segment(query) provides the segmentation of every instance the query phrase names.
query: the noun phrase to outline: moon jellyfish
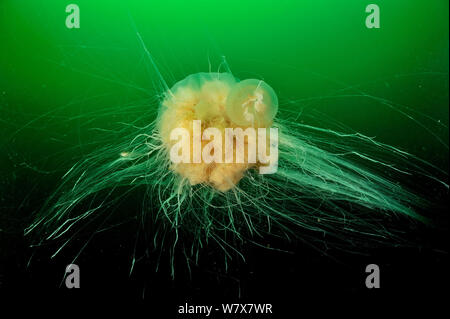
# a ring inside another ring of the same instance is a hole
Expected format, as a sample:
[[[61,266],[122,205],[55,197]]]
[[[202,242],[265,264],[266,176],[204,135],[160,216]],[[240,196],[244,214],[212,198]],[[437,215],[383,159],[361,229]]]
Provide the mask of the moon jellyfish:
[[[402,218],[407,222],[428,222],[419,211],[428,205],[426,200],[399,182],[397,178],[416,169],[426,175],[415,157],[403,151],[360,134],[350,134],[300,123],[290,117],[291,113],[280,104],[274,89],[267,83],[259,79],[239,79],[229,72],[191,74],[170,88],[164,83],[161,98],[155,101],[152,119],[143,128],[131,125],[112,142],[86,156],[67,171],[59,187],[37,214],[34,222],[26,231],[36,236],[38,245],[58,239],[61,243],[55,254],[70,242],[86,224],[93,220],[107,220],[111,211],[121,198],[137,188],[143,190],[140,213],[141,227],[151,235],[151,244],[170,251],[173,266],[175,251],[179,248],[190,258],[197,260],[198,252],[208,246],[221,248],[227,258],[240,253],[239,246],[248,241],[256,243],[267,235],[314,244],[321,242],[356,247],[360,243],[392,243],[398,235],[396,229],[390,226],[391,218]],[[277,131],[276,144],[266,134],[259,146],[267,146],[266,152],[276,151],[278,156],[263,160],[253,146],[263,134],[247,134],[238,146],[238,140],[231,137],[232,161],[225,161],[227,129],[258,132]],[[277,167],[270,173],[261,173],[261,169],[270,165]],[[188,136],[174,134],[174,129],[180,129]],[[237,160],[240,151],[244,161]],[[180,161],[174,162],[172,157],[180,157]]]

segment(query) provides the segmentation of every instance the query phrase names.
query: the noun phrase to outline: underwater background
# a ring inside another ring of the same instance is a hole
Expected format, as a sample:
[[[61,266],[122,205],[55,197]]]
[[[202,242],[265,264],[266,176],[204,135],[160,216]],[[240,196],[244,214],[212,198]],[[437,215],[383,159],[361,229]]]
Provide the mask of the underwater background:
[[[173,280],[163,264],[155,274],[151,258],[138,263],[130,275],[130,253],[136,245],[132,235],[137,226],[132,219],[117,228],[97,234],[76,260],[82,271],[82,292],[59,289],[65,268],[90,236],[77,238],[78,247],[71,247],[51,260],[55,247],[34,253],[23,233],[31,218],[57,186],[61,177],[75,161],[96,148],[99,142],[111,143],[104,135],[126,123],[139,123],[139,116],[158,106],[150,101],[163,92],[158,91],[159,80],[138,39],[139,33],[169,87],[193,72],[225,71],[224,58],[236,78],[261,78],[276,91],[280,101],[279,115],[285,110],[299,113],[298,122],[351,133],[358,132],[416,155],[441,169],[448,184],[448,81],[449,61],[448,18],[449,2],[444,0],[424,1],[416,0],[374,1],[380,7],[381,29],[368,29],[365,25],[367,0],[268,1],[72,1],[80,7],[80,29],[69,29],[65,26],[67,1],[0,0],[0,291],[15,291],[27,296],[44,291],[50,295],[82,298],[80,294],[121,296],[155,304],[170,315],[178,304],[186,302],[229,302],[235,300],[272,303],[287,312],[298,298],[342,294],[370,298],[403,295],[439,294],[438,287],[448,285],[448,247],[445,234],[448,229],[446,206],[447,192],[412,175],[403,182],[416,187],[436,205],[432,211],[438,228],[415,225],[413,240],[422,244],[408,247],[385,247],[364,252],[333,252],[331,258],[300,243],[269,242],[289,254],[258,247],[246,248],[246,262],[236,260],[233,268],[224,271],[211,251],[205,250],[202,262],[189,273],[181,264]],[[365,265],[376,262],[382,270],[382,292],[368,291],[364,285]],[[138,209],[139,193],[129,197],[117,207],[123,218]]]

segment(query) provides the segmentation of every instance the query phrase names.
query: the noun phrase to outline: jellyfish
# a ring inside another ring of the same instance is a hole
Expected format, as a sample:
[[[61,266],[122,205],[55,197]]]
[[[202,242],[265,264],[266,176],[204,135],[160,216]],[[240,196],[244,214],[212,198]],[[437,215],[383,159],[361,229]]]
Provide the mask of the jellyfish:
[[[429,204],[427,200],[397,181],[396,176],[416,172],[427,175],[426,164],[410,154],[361,134],[340,132],[300,123],[290,118],[290,113],[281,106],[275,90],[262,79],[238,79],[228,70],[224,72],[202,72],[188,75],[169,88],[161,76],[161,97],[155,101],[155,107],[148,124],[142,127],[131,125],[112,142],[86,156],[70,168],[62,177],[61,185],[37,213],[34,221],[26,230],[26,234],[34,236],[36,246],[58,239],[61,243],[54,256],[71,241],[93,219],[107,220],[110,211],[119,200],[135,189],[144,189],[140,213],[141,227],[150,232],[152,245],[168,248],[173,271],[175,251],[181,248],[190,259],[197,260],[199,251],[210,246],[220,248],[228,261],[234,253],[242,257],[239,246],[249,241],[256,243],[267,235],[314,244],[321,243],[355,246],[362,242],[384,243],[388,244],[398,239],[398,229],[390,227],[391,218],[402,218],[408,223],[430,223],[429,218],[418,212]],[[229,134],[238,131],[247,132],[241,140]],[[439,181],[447,188],[447,183]]]
[[[174,163],[170,168],[192,185],[204,183],[219,191],[227,191],[235,187],[248,169],[256,168],[262,164],[256,161],[256,144],[263,145],[261,152],[266,153],[268,138],[261,133],[263,141],[257,144],[257,132],[250,129],[265,129],[271,126],[278,108],[276,95],[270,87],[264,81],[250,79],[238,82],[230,73],[197,73],[189,76],[175,85],[171,91],[172,93],[162,103],[158,126],[162,142],[169,152],[178,152],[179,148],[173,144],[183,143],[186,150],[187,157],[183,163]],[[187,129],[187,138],[175,143],[172,135],[175,129]],[[207,135],[214,128],[214,140],[200,140],[200,136]],[[236,127],[241,132],[251,132],[243,136],[238,136],[237,140],[234,135]],[[213,152],[213,160],[203,158]],[[228,155],[224,161],[223,154],[227,151]],[[206,128],[202,134],[202,126]]]

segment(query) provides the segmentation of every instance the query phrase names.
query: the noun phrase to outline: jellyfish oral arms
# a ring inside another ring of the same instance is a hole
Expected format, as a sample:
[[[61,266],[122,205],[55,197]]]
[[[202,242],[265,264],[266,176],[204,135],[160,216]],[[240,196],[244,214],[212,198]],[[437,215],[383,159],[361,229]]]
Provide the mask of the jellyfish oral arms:
[[[261,167],[261,162],[256,160],[257,154],[256,144],[261,149],[270,148],[270,136],[267,136],[265,130],[271,127],[278,108],[278,99],[272,88],[263,81],[252,79],[239,81],[228,73],[196,73],[175,84],[171,90],[171,94],[162,102],[161,113],[159,117],[159,127],[162,140],[171,154],[171,158],[176,157],[179,148],[185,149],[183,162],[172,163],[171,169],[188,180],[191,185],[205,183],[220,191],[226,191],[234,187],[242,178],[247,169]],[[179,141],[175,135],[180,128],[189,134],[187,138],[181,137]],[[231,144],[233,153],[227,152]],[[276,151],[271,147],[271,153],[275,155]],[[241,132],[243,136],[234,136]],[[259,135],[255,129],[263,133]],[[277,160],[273,159],[272,164]],[[267,163],[267,159],[262,162]]]
[[[155,231],[153,245],[170,252],[173,261],[174,250],[182,244],[184,253],[189,252],[191,261],[207,242],[217,244],[228,257],[230,251],[236,252],[245,239],[271,235],[330,245],[335,241],[339,247],[350,247],[367,242],[391,244],[395,234],[402,232],[388,224],[393,216],[427,222],[417,211],[429,203],[413,190],[401,186],[402,178],[422,168],[413,156],[391,146],[383,144],[361,134],[349,134],[297,122],[289,117],[288,110],[283,109],[273,89],[263,81],[255,79],[239,80],[230,73],[197,73],[188,76],[169,88],[164,82],[162,100],[155,99],[153,115],[145,109],[140,119],[145,126],[128,125],[109,142],[83,158],[64,174],[61,184],[38,213],[34,222],[26,231],[38,234],[38,243],[73,235],[94,216],[104,221],[114,206],[122,197],[112,192],[119,187],[124,194],[138,187],[145,189],[142,207],[138,212],[144,221],[150,215]],[[275,171],[266,174],[262,169],[274,167]],[[55,254],[72,238],[68,238]]]

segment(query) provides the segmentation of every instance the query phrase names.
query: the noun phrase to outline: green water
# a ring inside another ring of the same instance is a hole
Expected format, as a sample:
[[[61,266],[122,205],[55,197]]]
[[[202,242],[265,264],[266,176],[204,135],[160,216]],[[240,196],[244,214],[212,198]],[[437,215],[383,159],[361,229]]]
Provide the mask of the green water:
[[[71,157],[89,151],[89,142],[95,137],[90,128],[114,128],[114,123],[135,121],[146,109],[157,107],[147,101],[161,91],[154,91],[158,78],[154,69],[150,65],[136,34],[138,30],[168,85],[172,85],[192,73],[218,69],[224,55],[232,72],[239,78],[262,78],[274,88],[280,99],[279,116],[287,116],[283,109],[302,113],[299,120],[309,124],[351,132],[357,131],[402,148],[444,167],[448,161],[448,57],[448,1],[379,0],[381,29],[368,29],[365,25],[367,0],[349,0],[344,3],[323,0],[311,1],[93,1],[79,0],[81,29],[69,29],[65,26],[67,1],[11,1],[5,0],[0,3],[0,98],[3,153],[11,157],[6,166],[21,160],[37,169],[48,170],[59,163],[61,157],[44,156],[58,153],[69,162]],[[139,107],[130,112],[126,111],[130,105]]]
[[[148,113],[156,110],[162,82],[139,40],[138,31],[169,87],[192,73],[227,70],[223,56],[235,77],[264,79],[275,91],[280,102],[277,117],[299,121],[305,124],[348,133],[359,132],[422,158],[437,166],[435,180],[414,174],[397,181],[385,167],[377,166],[376,172],[412,189],[419,196],[435,204],[424,209],[438,227],[430,229],[405,223],[395,217],[386,220],[386,229],[398,229],[416,244],[417,251],[396,246],[382,251],[374,250],[367,256],[344,257],[337,262],[308,250],[295,241],[294,246],[268,242],[267,247],[280,247],[295,254],[283,254],[267,249],[259,253],[243,247],[249,254],[245,264],[234,258],[238,280],[223,286],[216,260],[223,264],[223,255],[204,249],[200,279],[184,283],[182,274],[179,286],[170,281],[151,280],[146,298],[158,297],[164,301],[187,300],[187,295],[211,297],[223,294],[220,303],[241,292],[241,278],[244,295],[254,302],[267,302],[287,296],[295,299],[288,305],[298,313],[306,303],[300,295],[311,296],[309,289],[315,290],[323,308],[324,294],[332,292],[334,298],[342,295],[342,286],[362,296],[364,270],[367,264],[375,262],[382,266],[383,292],[391,290],[388,300],[398,301],[399,296],[443,295],[437,287],[448,278],[448,248],[447,244],[448,220],[448,142],[449,2],[445,0],[274,0],[206,1],[6,0],[0,0],[0,244],[0,286],[18,289],[21,301],[28,287],[36,289],[33,297],[46,296],[45,302],[59,300],[45,295],[44,289],[59,286],[64,268],[88,243],[79,260],[84,272],[82,282],[118,296],[138,294],[142,300],[150,267],[131,258],[135,251],[140,208],[146,189],[130,194],[131,186],[116,190],[117,207],[106,208],[99,224],[116,211],[122,212],[109,223],[122,226],[95,235],[95,242],[88,242],[98,228],[96,223],[49,262],[50,258],[61,246],[59,239],[41,249],[31,263],[30,239],[23,234],[36,214],[61,183],[61,178],[77,161],[86,159],[93,150],[111,146],[113,156],[128,140],[117,131],[130,124],[142,127],[148,124]],[[365,7],[374,1],[380,8],[381,29],[367,29]],[[67,29],[65,8],[70,3],[79,4],[81,29]],[[79,199],[70,186],[56,194],[76,203]],[[76,208],[78,212],[104,198],[104,192]],[[348,297],[343,304],[348,311],[358,304]],[[167,263],[155,276],[162,277],[171,271]],[[152,202],[143,211],[160,209]],[[321,207],[320,192],[312,196]],[[136,281],[134,289],[129,289],[130,278]],[[104,295],[95,291],[91,301]],[[131,263],[136,274],[129,277]],[[55,296],[61,298],[62,289],[57,289]],[[110,180],[98,180],[102,187]],[[118,196],[131,195],[123,202]],[[411,306],[411,298],[402,311]],[[293,211],[304,203],[298,202]],[[153,307],[146,310],[153,315]]]

